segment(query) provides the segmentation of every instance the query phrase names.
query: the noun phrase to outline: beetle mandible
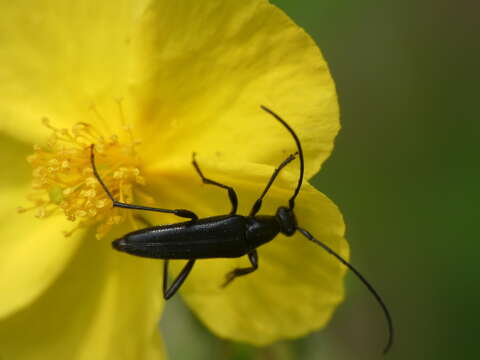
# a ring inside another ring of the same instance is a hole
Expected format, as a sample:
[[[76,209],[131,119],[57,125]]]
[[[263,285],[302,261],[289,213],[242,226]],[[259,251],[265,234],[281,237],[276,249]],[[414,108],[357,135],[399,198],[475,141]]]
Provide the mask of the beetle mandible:
[[[94,143],[90,148],[91,165],[94,175],[112,202],[114,207],[129,209],[168,213],[191,220],[168,225],[152,226],[131,232],[113,242],[112,246],[117,250],[141,257],[164,259],[163,289],[164,299],[169,299],[175,294],[186,279],[198,259],[215,258],[235,258],[247,255],[251,264],[249,267],[235,269],[226,275],[225,286],[238,277],[253,273],[258,267],[258,247],[272,240],[280,233],[291,237],[297,231],[332,255],[353,272],[364,284],[376,299],[384,312],[388,325],[388,341],[383,353],[387,353],[393,342],[393,322],[385,303],[377,292],[358,270],[324,243],[316,239],[306,230],[298,226],[294,212],[295,200],[301,188],[304,174],[304,159],[300,141],[293,129],[278,115],[262,104],[261,108],[281,123],[291,134],[297,146],[297,152],[286,159],[276,168],[260,196],[254,204],[248,216],[236,215],[238,202],[235,190],[231,187],[204,177],[193,152],[192,163],[203,183],[213,185],[227,190],[231,205],[231,210],[229,214],[204,218],[200,218],[190,210],[182,209],[164,209],[123,203],[116,200],[99,175],[95,164]],[[263,199],[281,170],[298,156],[300,163],[300,173],[297,185],[287,206],[280,206],[275,215],[257,215],[262,205]],[[171,259],[189,260],[172,284],[168,288],[168,264]]]

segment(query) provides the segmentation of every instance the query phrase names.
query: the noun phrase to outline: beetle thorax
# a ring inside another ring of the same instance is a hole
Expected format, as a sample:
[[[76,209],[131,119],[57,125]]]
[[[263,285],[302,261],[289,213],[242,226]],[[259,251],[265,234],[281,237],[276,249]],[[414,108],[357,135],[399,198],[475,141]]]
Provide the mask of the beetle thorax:
[[[283,234],[288,236],[292,236],[295,233],[297,224],[295,216],[292,210],[286,207],[279,207],[276,214],[276,219],[280,226],[281,232]]]

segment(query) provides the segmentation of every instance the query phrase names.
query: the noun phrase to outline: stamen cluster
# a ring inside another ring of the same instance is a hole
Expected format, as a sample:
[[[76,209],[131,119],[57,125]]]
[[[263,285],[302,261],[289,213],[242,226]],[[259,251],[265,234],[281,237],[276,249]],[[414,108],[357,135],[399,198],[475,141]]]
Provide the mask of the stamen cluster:
[[[78,223],[73,229],[64,232],[67,237],[81,227],[99,224],[97,228],[97,238],[103,237],[109,230],[112,225],[121,223],[128,217],[128,213],[112,207],[112,203],[93,174],[90,158],[90,145],[95,144],[97,167],[103,180],[115,198],[120,201],[129,203],[133,202],[135,185],[144,185],[145,181],[137,165],[138,161],[135,150],[137,143],[133,141],[130,131],[129,141],[122,143],[117,136],[113,135],[107,138],[102,135],[90,124],[81,122],[74,125],[71,130],[67,129],[58,129],[52,126],[47,119],[43,119],[43,124],[53,132],[45,146],[34,146],[34,153],[27,158],[33,169],[33,181],[32,186],[34,190],[28,197],[34,204],[28,208],[19,208],[20,212],[35,210],[37,217],[43,218],[63,212],[67,219]]]

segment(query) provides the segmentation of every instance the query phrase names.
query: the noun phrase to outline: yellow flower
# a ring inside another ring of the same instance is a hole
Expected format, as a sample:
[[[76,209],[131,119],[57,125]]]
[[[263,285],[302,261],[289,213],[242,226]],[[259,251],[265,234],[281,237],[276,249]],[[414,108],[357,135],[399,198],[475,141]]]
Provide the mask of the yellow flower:
[[[0,5],[0,144],[3,175],[0,179],[1,208],[0,224],[0,358],[21,359],[159,359],[163,351],[156,325],[163,306],[161,291],[162,261],[132,257],[112,250],[109,242],[136,226],[132,211],[110,208],[105,195],[91,179],[87,144],[97,143],[99,169],[117,196],[140,205],[152,197],[160,208],[186,208],[203,217],[226,213],[230,206],[224,190],[202,185],[190,162],[193,150],[205,176],[234,187],[239,195],[239,213],[246,214],[263,189],[274,168],[297,149],[291,138],[278,123],[259,109],[265,104],[284,117],[300,138],[304,147],[307,179],[315,174],[329,155],[339,126],[335,89],[326,64],[314,42],[281,11],[264,0],[158,1],[47,1],[21,0]],[[343,296],[344,267],[321,249],[298,235],[290,238],[281,236],[259,249],[259,270],[221,289],[226,273],[247,259],[199,260],[180,292],[205,325],[219,336],[260,345],[284,338],[293,338],[325,326]],[[348,259],[342,217],[334,203],[306,183],[297,201],[296,212],[299,224]],[[275,183],[264,202],[262,213],[273,214],[278,205],[285,205],[297,182],[298,164],[292,162]],[[179,221],[176,216],[142,213],[159,225]],[[15,208],[28,206],[28,196],[35,210],[19,215]],[[33,167],[33,193],[31,174],[27,159]]]

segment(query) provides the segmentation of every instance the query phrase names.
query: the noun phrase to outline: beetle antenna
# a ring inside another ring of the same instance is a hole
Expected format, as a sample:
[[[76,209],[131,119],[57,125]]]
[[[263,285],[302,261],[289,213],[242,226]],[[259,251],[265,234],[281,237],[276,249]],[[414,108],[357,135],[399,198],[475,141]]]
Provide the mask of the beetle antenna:
[[[359,278],[372,294],[376,299],[379,304],[383,310],[388,324],[389,335],[387,344],[384,349],[383,353],[386,354],[390,349],[393,343],[394,335],[394,330],[392,318],[386,305],[380,296],[370,283],[364,278],[364,276],[349,263],[329,247],[322,242],[316,239],[307,231],[297,226],[297,230],[305,236],[309,240],[315,243],[320,246],[326,251],[332,255],[336,258],[347,267]]]
[[[115,205],[116,202],[112,194],[103,181],[100,176],[97,170],[95,163],[95,159],[94,144],[90,144],[90,159],[93,172],[95,177],[98,181],[108,196]]]
[[[289,200],[289,208],[293,211],[295,199],[299,192],[302,184],[304,173],[304,161],[302,148],[299,139],[293,130],[281,117],[265,106],[261,104],[261,108],[265,111],[270,114],[280,122],[290,133],[293,137],[295,141],[297,146],[300,163],[300,174],[297,186],[292,197]]]

